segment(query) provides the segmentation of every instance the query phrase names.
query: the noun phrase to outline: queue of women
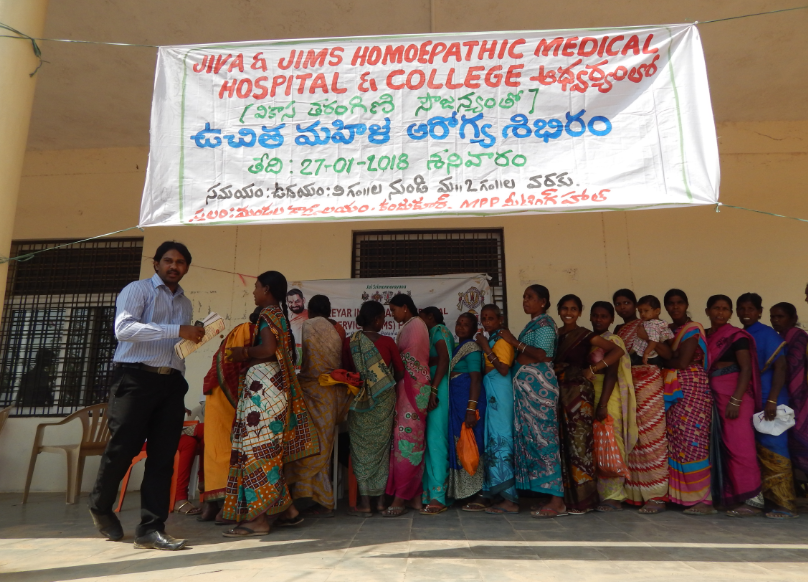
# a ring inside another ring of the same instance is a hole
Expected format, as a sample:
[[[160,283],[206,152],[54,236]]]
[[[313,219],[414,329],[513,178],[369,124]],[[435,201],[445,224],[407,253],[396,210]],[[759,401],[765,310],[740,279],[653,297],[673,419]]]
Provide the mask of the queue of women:
[[[686,293],[672,288],[662,300],[620,289],[610,302],[598,301],[589,308],[590,330],[581,324],[586,310],[577,295],[565,295],[555,305],[562,327],[549,315],[552,305],[547,287],[531,284],[523,294],[523,309],[532,319],[517,336],[504,326],[501,309],[492,304],[458,317],[454,331],[446,328],[439,308],[418,309],[410,295],[398,294],[389,301],[390,314],[400,327],[395,340],[381,334],[387,314],[383,304],[365,301],[356,319],[360,330],[347,337],[342,327],[330,318],[330,300],[321,294],[309,300],[309,319],[303,326],[301,370],[296,375],[294,345],[285,303],[287,284],[282,274],[271,271],[257,277],[253,321],[233,330],[219,349],[206,380],[206,506],[199,520],[234,525],[223,534],[228,537],[265,536],[272,527],[299,524],[305,516],[330,517],[335,514],[330,472],[335,426],[347,418],[351,463],[360,495],[349,515],[397,517],[413,509],[425,515],[439,515],[457,500],[463,510],[507,515],[520,512],[520,497],[531,497],[533,518],[552,518],[595,511],[612,512],[636,505],[643,514],[657,514],[673,503],[690,515],[714,514],[718,505],[731,517],[764,516],[775,519],[796,518],[795,469],[803,479],[808,471],[808,334],[799,327],[795,306],[780,302],[768,310],[772,328],[764,324],[762,298],[749,292],[734,301],[724,295],[711,296],[706,306],[710,329],[690,320]],[[480,458],[475,472],[464,468],[456,446],[463,430],[472,431]],[[754,415],[772,425],[789,409],[794,409],[794,427],[774,435],[754,429]],[[347,377],[358,373],[357,387],[322,382],[321,377]],[[219,479],[210,479],[212,455]],[[728,323],[735,312],[744,328]],[[659,320],[663,306],[673,323]],[[622,321],[612,332],[616,312]]]

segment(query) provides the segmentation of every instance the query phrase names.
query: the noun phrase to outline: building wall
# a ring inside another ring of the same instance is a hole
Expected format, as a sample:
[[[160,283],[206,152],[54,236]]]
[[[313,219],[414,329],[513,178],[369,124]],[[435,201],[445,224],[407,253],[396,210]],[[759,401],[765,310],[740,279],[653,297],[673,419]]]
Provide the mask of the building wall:
[[[671,287],[683,288],[690,296],[692,317],[705,323],[704,304],[710,294],[723,293],[734,297],[745,291],[760,292],[766,305],[787,300],[802,308],[807,250],[798,243],[808,231],[807,224],[730,208],[700,207],[694,208],[583,214],[287,225],[151,228],[144,233],[129,231],[123,235],[143,236],[146,255],[165,239],[185,241],[195,258],[183,285],[199,317],[216,310],[234,324],[244,321],[251,310],[253,280],[229,273],[253,275],[272,269],[283,272],[289,280],[350,278],[352,232],[368,229],[504,228],[509,315],[512,329],[518,331],[527,321],[521,310],[521,294],[527,285],[539,282],[549,287],[553,300],[567,293],[577,293],[587,306],[596,300],[608,300],[615,289],[626,286],[641,294],[653,293],[660,297]],[[79,239],[136,225],[148,153],[143,147],[98,150],[28,151],[14,230],[14,239]],[[808,217],[808,201],[802,195],[808,182],[808,122],[773,122],[765,123],[725,123],[718,126],[722,171],[721,202],[793,216]],[[35,427],[43,418],[11,418],[0,438],[0,491],[22,490]],[[33,491],[64,490],[65,464],[51,455],[43,456],[34,478]],[[191,387],[185,403],[192,408],[201,398],[201,381],[210,363],[212,344],[189,357],[187,377]],[[82,489],[89,489],[98,466],[89,460]],[[69,439],[78,427],[61,427],[52,440]],[[152,274],[150,261],[144,257],[142,276]]]

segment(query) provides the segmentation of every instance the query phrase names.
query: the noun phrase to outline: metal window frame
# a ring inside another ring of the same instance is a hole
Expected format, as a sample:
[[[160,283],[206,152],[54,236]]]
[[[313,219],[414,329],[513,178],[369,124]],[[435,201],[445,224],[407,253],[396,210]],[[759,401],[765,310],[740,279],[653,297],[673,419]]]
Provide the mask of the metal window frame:
[[[14,416],[25,417],[41,416],[56,417],[66,416],[85,406],[107,400],[113,366],[112,359],[117,344],[113,331],[116,298],[125,285],[139,278],[143,255],[143,238],[131,237],[87,241],[38,255],[29,262],[19,263],[13,260],[9,266],[3,314],[0,324],[0,409],[15,403]],[[14,240],[11,247],[11,257],[74,241],[46,240]],[[30,389],[23,394],[24,383]]]
[[[507,285],[505,251],[505,237],[504,228],[463,229],[453,228],[451,229],[413,229],[391,230],[370,230],[354,231],[352,235],[351,278],[359,278],[361,266],[360,243],[364,240],[374,240],[368,237],[379,237],[375,240],[457,240],[481,238],[497,240],[497,249],[499,268],[499,277],[500,285],[492,288],[493,299],[502,309],[507,325]],[[452,273],[432,273],[432,275],[453,274]]]

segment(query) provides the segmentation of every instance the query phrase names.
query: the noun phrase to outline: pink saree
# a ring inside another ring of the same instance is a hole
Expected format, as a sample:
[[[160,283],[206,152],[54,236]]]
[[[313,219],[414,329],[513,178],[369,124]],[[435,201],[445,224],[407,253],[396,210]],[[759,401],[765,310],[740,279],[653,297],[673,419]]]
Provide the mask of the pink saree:
[[[716,407],[713,430],[715,436],[720,443],[718,449],[720,460],[712,464],[713,474],[714,499],[718,498],[724,507],[752,500],[761,493],[762,483],[756,448],[755,433],[752,422],[752,415],[761,408],[761,392],[760,375],[754,338],[744,330],[725,324],[707,337],[710,383]],[[720,359],[736,340],[748,338],[751,357],[752,375],[749,388],[743,395],[738,418],[731,420],[726,418],[725,411],[737,387],[740,369],[737,363],[723,368],[716,367]]]
[[[429,351],[430,347],[429,333],[425,323],[417,315],[405,323],[399,331],[396,342],[398,346],[405,369],[404,378],[396,385],[396,405],[393,440],[389,476],[386,489],[386,494],[409,500],[422,492],[423,461],[425,445],[426,409],[428,404],[430,392]]]

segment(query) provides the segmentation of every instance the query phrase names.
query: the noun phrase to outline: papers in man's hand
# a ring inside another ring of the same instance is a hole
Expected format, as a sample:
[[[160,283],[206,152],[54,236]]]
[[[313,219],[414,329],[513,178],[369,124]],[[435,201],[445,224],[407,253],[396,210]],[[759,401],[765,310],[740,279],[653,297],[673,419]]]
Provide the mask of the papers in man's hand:
[[[225,323],[221,316],[212,311],[202,322],[205,329],[205,335],[199,344],[184,339],[177,343],[174,348],[176,353],[179,358],[184,359],[211,339],[223,332],[225,328]]]

